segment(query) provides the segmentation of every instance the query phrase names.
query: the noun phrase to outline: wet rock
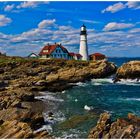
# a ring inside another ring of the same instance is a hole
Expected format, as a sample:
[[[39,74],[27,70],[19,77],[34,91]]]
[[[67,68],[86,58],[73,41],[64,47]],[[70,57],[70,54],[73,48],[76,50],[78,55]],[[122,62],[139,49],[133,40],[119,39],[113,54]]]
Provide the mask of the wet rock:
[[[50,139],[54,138],[54,137],[50,135],[47,131],[43,130],[44,131],[41,131],[34,133],[36,139],[46,139],[44,138]]]
[[[37,138],[52,138],[49,134],[49,133],[45,131],[37,132],[39,133],[34,133],[28,124],[23,122],[19,122],[16,120],[12,121],[6,121],[1,124],[0,131],[0,138],[5,139],[22,139]]]
[[[42,114],[41,113],[33,112],[27,109],[15,108],[7,108],[9,109],[1,110],[0,113],[0,120],[7,121],[11,121],[15,120],[28,123],[34,128],[37,126],[37,127],[42,125],[44,123],[44,119]]]
[[[140,77],[140,61],[131,61],[126,63],[125,63],[120,67],[118,69],[116,73],[118,75],[115,77],[119,78],[130,79],[138,79],[139,81]]]
[[[30,93],[25,94],[21,95],[21,100],[24,101],[34,101],[34,94],[30,92]]]
[[[104,113],[100,115],[100,118],[95,127],[91,129],[90,134],[89,132],[88,138],[102,138],[106,139],[104,138],[119,139],[129,139],[138,138],[140,135],[139,131],[140,129],[140,124],[136,122],[140,121],[139,120],[139,118],[133,114],[128,114],[128,118],[120,118],[115,121],[111,121],[111,117],[108,113]]]
[[[2,68],[0,68],[0,74],[4,73],[4,69]]]
[[[33,137],[33,133],[31,129],[28,125],[29,124],[25,123],[19,122],[15,120],[13,121],[6,121],[1,125],[0,130],[0,138],[5,138],[3,139],[10,138],[19,138],[17,139],[24,138],[31,138]]]
[[[87,121],[88,120],[97,119],[97,114],[91,113],[83,115],[77,115],[73,116],[65,121],[59,124],[59,129],[69,129],[74,128],[81,124],[82,123]]]

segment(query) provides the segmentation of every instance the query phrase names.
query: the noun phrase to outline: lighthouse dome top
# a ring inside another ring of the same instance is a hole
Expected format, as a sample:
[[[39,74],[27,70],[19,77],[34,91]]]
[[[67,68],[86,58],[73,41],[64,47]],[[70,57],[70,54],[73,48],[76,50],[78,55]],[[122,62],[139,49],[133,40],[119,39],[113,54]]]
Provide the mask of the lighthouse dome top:
[[[86,31],[86,26],[83,24],[81,27],[81,31]]]

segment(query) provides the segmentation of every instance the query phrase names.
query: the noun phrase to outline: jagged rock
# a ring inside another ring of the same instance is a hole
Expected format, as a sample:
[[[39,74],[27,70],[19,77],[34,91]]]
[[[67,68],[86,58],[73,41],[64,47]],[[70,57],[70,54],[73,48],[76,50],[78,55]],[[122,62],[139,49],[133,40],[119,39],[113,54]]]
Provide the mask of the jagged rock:
[[[23,94],[21,96],[21,100],[24,101],[34,101],[34,94],[30,92],[31,93]]]
[[[120,118],[115,121],[111,121],[111,117],[110,114],[106,113],[104,113],[100,115],[100,117],[99,121],[98,121],[96,126],[93,128],[91,130],[89,134],[88,138],[101,138],[106,139],[104,138],[110,139],[108,138],[115,139],[113,138],[118,139],[128,139],[139,138],[140,136],[140,123],[138,123],[140,118],[139,118],[133,114],[128,114],[128,118],[123,119],[121,118]]]
[[[6,121],[1,124],[0,131],[0,138],[3,139],[21,139],[36,138],[53,138],[47,133],[49,132],[43,131],[39,132],[35,134],[27,123],[19,122],[16,120],[12,120],[14,121]]]
[[[42,114],[40,113],[35,112],[31,112],[31,111],[27,109],[15,108],[7,108],[9,109],[1,110],[0,113],[0,120],[7,121],[11,121],[15,120],[28,123],[33,129],[35,129],[42,125],[43,123],[44,125],[44,119]]]
[[[133,79],[137,78],[139,81],[140,77],[140,61],[132,61],[125,63],[120,67],[118,69],[116,73],[116,76],[119,80],[120,78],[129,79]]]
[[[5,138],[3,139],[10,138],[19,138],[17,139],[24,138],[31,138],[33,137],[33,133],[31,129],[27,123],[25,123],[19,122],[15,120],[13,121],[6,121],[1,125],[0,130],[0,138]]]

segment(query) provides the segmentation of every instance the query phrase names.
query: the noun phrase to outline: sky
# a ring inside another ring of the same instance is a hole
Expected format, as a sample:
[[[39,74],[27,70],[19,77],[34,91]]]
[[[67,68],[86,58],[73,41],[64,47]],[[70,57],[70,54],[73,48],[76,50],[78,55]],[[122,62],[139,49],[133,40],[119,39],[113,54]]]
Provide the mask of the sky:
[[[27,56],[33,52],[38,54],[43,46],[49,43],[54,44],[55,42],[60,43],[65,47],[71,52],[79,53],[80,33],[80,28],[82,24],[85,24],[87,28],[88,37],[88,46],[89,54],[95,53],[97,52],[102,53],[108,56],[117,57],[140,57],[140,2],[131,1],[127,2],[116,1],[112,2],[108,1],[98,2],[91,2],[86,1],[78,2],[60,2],[50,1],[52,2],[44,1],[41,2],[25,1],[17,2],[0,2],[0,52],[6,53],[7,55],[16,56]]]

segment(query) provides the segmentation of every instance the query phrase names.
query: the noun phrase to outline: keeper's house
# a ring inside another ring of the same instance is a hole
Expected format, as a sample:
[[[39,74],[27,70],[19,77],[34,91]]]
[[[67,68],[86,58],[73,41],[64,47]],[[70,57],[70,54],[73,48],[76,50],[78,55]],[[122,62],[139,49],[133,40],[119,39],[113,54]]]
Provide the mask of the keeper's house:
[[[46,59],[55,58],[59,58],[69,60],[75,59],[76,60],[81,60],[82,56],[80,54],[70,53],[69,53],[67,49],[60,44],[56,44],[52,45],[48,44],[49,45],[44,46],[42,50],[40,51],[39,55],[41,59]]]

